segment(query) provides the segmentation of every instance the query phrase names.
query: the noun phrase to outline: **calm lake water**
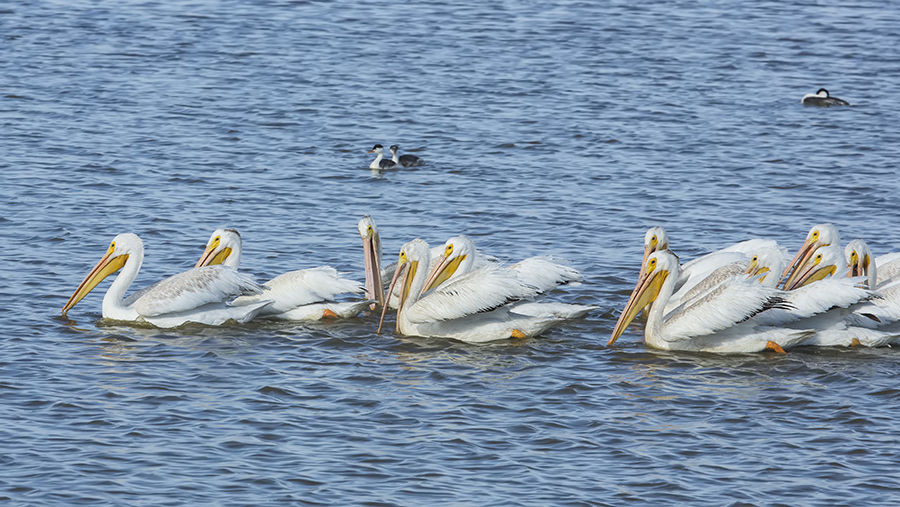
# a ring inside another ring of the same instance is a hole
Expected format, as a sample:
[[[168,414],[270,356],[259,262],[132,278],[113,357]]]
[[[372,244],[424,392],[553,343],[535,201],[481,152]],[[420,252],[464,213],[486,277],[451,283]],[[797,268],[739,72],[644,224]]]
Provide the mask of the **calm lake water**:
[[[682,260],[752,237],[774,238],[793,251],[814,223],[833,222],[847,240],[864,237],[877,255],[898,250],[900,214],[900,6],[895,2],[519,2],[341,3],[296,1],[54,2],[0,3],[0,276],[0,499],[15,505],[792,505],[896,505],[900,498],[899,350],[895,349],[799,349],[790,353],[731,356],[660,352],[645,348],[636,325],[611,349],[604,345],[637,277],[646,227],[664,224]],[[553,329],[538,339],[473,346],[447,340],[376,335],[376,316],[325,324],[269,323],[167,331],[104,325],[99,316],[104,283],[63,319],[59,310],[117,233],[136,232],[148,249],[138,288],[193,266],[213,228],[235,226],[244,236],[243,268],[263,280],[286,271],[328,264],[362,281],[362,249],[355,223],[367,212],[378,222],[388,259],[415,236],[437,245],[455,234],[469,234],[481,249],[508,260],[553,253],[584,271],[585,283],[553,293],[554,300],[599,305],[587,318]],[[366,153],[375,143],[394,144],[427,160],[424,167],[373,174]],[[852,107],[804,108],[799,98],[824,86]]]

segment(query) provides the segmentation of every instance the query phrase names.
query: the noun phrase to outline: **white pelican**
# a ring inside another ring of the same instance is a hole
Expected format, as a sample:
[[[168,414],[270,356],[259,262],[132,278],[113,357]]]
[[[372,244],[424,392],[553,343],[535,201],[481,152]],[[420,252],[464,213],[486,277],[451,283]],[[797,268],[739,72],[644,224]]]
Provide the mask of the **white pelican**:
[[[484,266],[487,262],[479,262],[483,257],[477,253],[473,240],[465,236],[455,236],[446,241],[436,262],[434,263],[422,291],[423,293],[436,287],[447,281],[451,281],[473,270]],[[550,291],[561,285],[579,281],[583,278],[581,273],[572,267],[554,262],[550,257],[538,256],[525,259],[508,267],[515,273],[517,278],[527,284],[535,287],[542,293]]]
[[[799,344],[813,335],[814,331],[787,329],[760,325],[747,319],[765,310],[785,307],[785,301],[777,290],[763,285],[741,274],[723,282],[702,296],[686,303],[669,313],[664,315],[665,305],[674,292],[678,269],[678,259],[671,251],[663,250],[650,255],[640,278],[616,324],[608,344],[612,346],[643,307],[651,304],[645,331],[645,343],[651,347],[670,350],[683,350],[725,353],[755,352],[770,349],[780,352]]]
[[[390,169],[395,167],[396,165],[394,161],[386,159],[384,159],[383,146],[377,143],[368,153],[376,153],[377,157],[373,160],[369,166],[370,169]]]
[[[365,274],[365,298],[370,299],[375,299],[378,306],[384,306],[384,286],[383,281],[386,277],[381,268],[382,254],[382,249],[380,237],[377,226],[371,216],[366,213],[358,223],[358,231],[363,242]]]
[[[782,248],[775,241],[757,238],[737,243],[705,255],[679,266],[678,274],[674,293],[666,305],[665,312],[669,312],[691,297],[718,284],[726,278],[735,275],[740,269],[736,263],[743,263],[745,268],[750,255],[754,252],[764,249],[771,249],[778,250]],[[650,227],[645,235],[644,246],[644,255],[639,276],[643,275],[647,260],[652,253],[659,251],[670,251],[668,234],[662,226]]]
[[[360,293],[364,290],[354,281],[341,278],[337,271],[328,265],[284,273],[265,283],[260,294],[245,296],[236,299],[232,304],[237,305],[251,304],[264,299],[275,301],[260,311],[260,317],[268,317],[287,320],[317,320],[327,317],[347,318],[356,316],[369,305],[372,301],[344,302],[334,302],[335,296],[345,293]],[[236,270],[241,260],[242,240],[240,234],[234,229],[217,229],[211,235],[205,250],[197,262],[196,267],[221,263]]]
[[[768,325],[783,325],[809,318],[831,310],[845,309],[874,297],[876,293],[858,286],[861,278],[850,278],[845,275],[847,268],[843,267],[843,258],[839,245],[831,245],[818,250],[805,267],[789,290],[781,293],[781,297],[787,301],[789,309],[773,309],[752,318],[755,322]],[[766,267],[763,261],[748,268],[748,274],[777,272],[777,269],[765,271]],[[821,328],[814,320],[805,320],[796,325],[805,328]],[[780,261],[775,259],[776,265],[772,268],[777,268]]]
[[[865,276],[854,276],[853,269],[846,268],[843,254],[838,244],[831,244],[817,249],[802,267],[784,295],[793,308],[789,310],[773,310],[753,319],[773,325],[786,325],[792,328],[815,328],[816,334],[801,345],[808,346],[841,346],[862,345],[871,347],[885,345],[894,338],[894,334],[878,329],[868,323],[880,322],[873,315],[872,299],[878,297],[877,292],[864,288]]]
[[[396,327],[397,331],[404,335],[451,338],[470,343],[479,343],[502,339],[532,337],[540,334],[551,326],[567,319],[579,317],[596,307],[591,306],[528,302],[517,305],[512,303],[539,295],[538,289],[519,280],[508,268],[495,264],[488,264],[453,281],[447,282],[424,294],[422,292],[428,273],[424,268],[430,264],[430,252],[428,244],[420,239],[416,239],[402,246],[397,267],[388,292],[388,297],[399,286],[400,296]],[[382,311],[378,332],[380,332],[387,309]]]
[[[169,328],[191,322],[212,325],[220,325],[230,320],[242,323],[250,321],[264,308],[271,304],[272,300],[260,300],[251,305],[239,306],[227,305],[226,301],[236,295],[262,293],[260,286],[254,282],[251,276],[242,274],[231,268],[222,266],[212,266],[192,269],[163,280],[125,298],[125,293],[138,274],[143,261],[144,251],[140,237],[131,233],[124,233],[115,237],[104,255],[81,283],[62,309],[63,316],[104,279],[115,272],[121,270],[103,298],[102,315],[105,319],[135,322],[146,322],[158,327]]]
[[[782,274],[783,284],[784,287],[790,287],[794,282],[801,271],[809,260],[813,257],[817,250],[823,247],[840,244],[840,235],[836,228],[830,224],[817,224],[810,229],[804,242]]]
[[[820,88],[815,94],[810,93],[803,96],[801,102],[803,105],[812,106],[828,107],[833,106],[846,106],[851,105],[847,101],[835,97],[831,97],[828,91],[824,88]]]
[[[365,274],[367,299],[379,299],[379,305],[384,298],[383,294],[390,282],[396,268],[396,263],[392,263],[382,268],[382,250],[380,236],[377,225],[370,215],[364,215],[358,223],[358,231],[363,243],[366,270]],[[491,255],[485,255],[478,251],[474,263],[474,269],[490,263],[499,261]],[[432,247],[430,252],[431,264],[428,269],[429,272],[436,263],[443,250],[441,246]],[[395,292],[388,303],[388,308],[397,309],[399,295]]]
[[[414,155],[406,154],[398,157],[399,145],[393,145],[389,148],[392,154],[392,160],[396,165],[406,167],[411,167],[423,165],[424,161],[420,158]]]
[[[861,277],[865,280],[864,285],[870,288],[875,287],[876,297],[865,303],[855,307],[853,313],[846,319],[849,325],[877,330],[882,338],[886,335],[892,336],[889,341],[900,342],[900,279],[888,280],[881,280],[880,274],[881,270],[877,268],[877,259],[873,259],[867,244],[863,240],[857,239],[850,242],[845,249],[845,258],[849,271],[848,276]]]
[[[862,239],[857,239],[850,242],[845,249],[845,254],[848,266],[852,272],[852,276],[865,275],[867,279],[868,287],[873,289],[881,287],[896,281],[900,281],[900,252],[887,254],[874,258],[867,244]]]

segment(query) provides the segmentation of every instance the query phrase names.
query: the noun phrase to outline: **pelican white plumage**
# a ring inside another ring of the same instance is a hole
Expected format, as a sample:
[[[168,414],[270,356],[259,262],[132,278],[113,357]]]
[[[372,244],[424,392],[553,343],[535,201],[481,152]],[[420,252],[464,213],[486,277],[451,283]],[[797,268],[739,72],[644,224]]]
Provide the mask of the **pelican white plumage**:
[[[432,268],[424,286],[422,292],[430,290],[447,281],[451,281],[485,265],[488,261],[484,260],[484,256],[480,255],[471,239],[465,236],[455,236],[446,241],[436,262],[432,264]],[[549,257],[543,256],[534,256],[508,266],[517,278],[527,284],[537,288],[542,293],[548,292],[562,285],[580,281],[582,277],[581,273],[570,266],[556,262]]]
[[[314,268],[292,271],[282,274],[263,284],[261,293],[239,297],[232,304],[237,305],[255,304],[259,300],[268,299],[274,302],[260,311],[260,316],[287,320],[317,320],[327,317],[347,318],[356,316],[373,301],[338,302],[334,300],[337,295],[348,293],[360,294],[364,290],[357,282],[341,277],[335,269],[329,266],[321,266]],[[241,261],[242,249],[242,238],[236,229],[219,228],[213,232],[202,255],[195,266],[203,266],[221,264],[236,269]]]
[[[388,298],[399,285],[400,291],[396,328],[403,335],[450,338],[472,343],[479,343],[503,339],[531,337],[538,335],[553,325],[568,319],[582,316],[595,307],[582,305],[546,304],[527,302],[517,305],[513,302],[527,300],[540,294],[538,289],[518,279],[510,269],[497,264],[490,264],[421,294],[429,274],[424,268],[430,264],[430,250],[428,244],[420,239],[416,239],[402,246],[397,266],[388,291]],[[382,312],[379,333],[387,310],[386,306]]]
[[[674,292],[678,271],[678,257],[666,249],[649,255],[644,271],[617,322],[609,342],[611,347],[644,306],[651,304],[645,331],[645,343],[651,347],[670,350],[683,350],[725,353],[758,352],[767,349],[779,351],[798,345],[814,334],[814,330],[795,330],[761,325],[748,319],[769,309],[787,307],[779,291],[740,274],[722,282],[703,295],[685,303],[667,314],[663,310]]]
[[[209,266],[192,269],[163,280],[125,298],[125,293],[138,274],[144,257],[143,243],[137,235],[130,233],[116,235],[105,254],[81,283],[62,309],[63,316],[104,279],[115,272],[121,270],[103,298],[102,315],[105,319],[133,322],[145,322],[158,327],[167,328],[176,327],[188,323],[219,325],[231,320],[243,323],[250,321],[264,308],[270,305],[273,301],[263,299],[247,305],[237,306],[227,304],[227,300],[239,295],[262,294],[262,289],[251,277],[226,266]]]

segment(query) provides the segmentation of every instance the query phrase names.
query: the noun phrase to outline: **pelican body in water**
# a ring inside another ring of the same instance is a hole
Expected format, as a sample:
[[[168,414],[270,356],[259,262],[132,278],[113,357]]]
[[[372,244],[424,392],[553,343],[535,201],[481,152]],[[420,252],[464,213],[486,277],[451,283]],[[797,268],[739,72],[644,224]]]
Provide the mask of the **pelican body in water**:
[[[328,265],[314,268],[292,271],[282,274],[263,284],[261,293],[237,298],[232,304],[237,305],[253,304],[259,300],[266,299],[274,301],[260,312],[260,316],[288,320],[317,320],[327,317],[349,318],[357,315],[373,302],[371,301],[345,302],[336,302],[334,297],[346,293],[360,293],[364,291],[358,283],[341,277],[335,269]],[[236,269],[241,261],[242,240],[240,234],[234,229],[221,228],[214,231],[210,237],[205,250],[195,265],[200,266],[220,264]]]
[[[422,292],[430,290],[447,281],[451,281],[485,265],[487,262],[478,262],[482,257],[476,249],[473,241],[465,236],[455,236],[446,241],[443,248],[439,248],[440,256],[432,266],[429,277],[426,282]],[[549,257],[538,256],[525,259],[508,267],[518,279],[529,285],[535,287],[542,293],[550,291],[562,285],[580,281],[583,277],[579,271],[569,266],[555,262]],[[432,256],[436,251],[432,249]]]
[[[850,106],[849,102],[836,97],[831,97],[827,89],[821,88],[814,94],[810,93],[803,96],[801,100],[801,103],[806,106],[817,106],[821,107],[840,106]]]
[[[377,143],[368,153],[376,153],[377,157],[370,163],[369,168],[377,170],[382,169],[393,169],[396,165],[394,161],[388,159],[384,159],[383,146]]]
[[[406,154],[398,156],[399,146],[397,145],[393,145],[389,148],[392,154],[392,161],[397,165],[405,167],[411,167],[423,165],[424,161],[420,158],[414,155]]]
[[[497,264],[490,264],[439,286],[422,294],[429,274],[425,268],[430,265],[430,247],[422,239],[415,239],[402,247],[396,269],[388,293],[388,298],[396,288],[400,292],[396,328],[401,335],[450,338],[472,343],[479,343],[503,339],[532,337],[540,334],[550,327],[569,318],[579,317],[596,307],[590,306],[547,303],[543,304],[526,301],[541,293],[538,289],[521,281],[507,268]],[[386,306],[382,312],[379,333],[387,310]]]
[[[757,352],[767,349],[779,351],[798,345],[813,335],[814,330],[798,330],[760,325],[750,318],[772,308],[788,308],[777,290],[761,284],[755,279],[740,275],[724,281],[703,295],[685,303],[669,313],[663,312],[674,291],[678,276],[678,258],[667,249],[650,254],[637,284],[616,324],[608,344],[612,346],[641,309],[649,304],[650,308],[645,331],[645,343],[651,347],[669,350],[683,350],[725,353]]]
[[[264,298],[242,306],[231,305],[226,302],[235,296],[263,294],[261,287],[248,275],[238,273],[235,269],[223,266],[211,266],[194,268],[158,282],[125,298],[125,293],[138,274],[144,257],[143,243],[137,235],[130,233],[116,235],[105,254],[76,289],[62,310],[64,316],[106,277],[121,270],[103,298],[102,318],[120,321],[143,322],[162,328],[176,327],[188,323],[219,325],[231,320],[241,323],[251,321],[262,309],[271,305],[272,301]]]

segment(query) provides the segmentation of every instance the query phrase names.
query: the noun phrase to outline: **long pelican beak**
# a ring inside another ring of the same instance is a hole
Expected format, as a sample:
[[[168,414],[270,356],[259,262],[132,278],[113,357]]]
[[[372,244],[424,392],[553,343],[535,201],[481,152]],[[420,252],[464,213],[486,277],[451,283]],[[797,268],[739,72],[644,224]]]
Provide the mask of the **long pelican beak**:
[[[367,299],[376,299],[378,305],[385,306],[384,290],[381,277],[380,259],[378,257],[378,246],[380,239],[377,233],[369,235],[361,241],[363,241],[365,268],[365,286]]]
[[[97,286],[101,282],[107,277],[122,268],[128,259],[128,254],[119,255],[111,258],[113,251],[112,245],[106,253],[83,280],[62,309],[62,315],[66,316],[68,311],[73,307]]]
[[[799,274],[793,283],[785,287],[785,290],[793,290],[823,279],[835,273],[837,267],[834,264],[823,266],[817,260]]]
[[[655,245],[647,245],[644,249],[644,253],[641,265],[641,269],[639,275],[639,279],[645,275],[646,271],[646,267],[647,261],[650,255],[655,252]]]
[[[217,252],[215,251],[219,245],[219,241],[215,241],[208,245],[194,267],[200,267],[210,265],[222,264],[232,253],[232,248],[227,247]]]
[[[798,251],[783,273],[782,278],[784,281],[785,290],[790,290],[787,287],[793,284],[802,268],[813,255],[818,248],[825,245],[819,244],[818,240],[814,241],[807,239]],[[790,277],[784,280],[788,273],[792,273]]]
[[[657,298],[663,284],[669,274],[667,270],[651,271],[640,276],[638,282],[617,322],[607,346],[612,346],[641,310]]]
[[[398,264],[397,268],[390,284],[386,301],[389,301],[395,287],[402,274],[404,281],[399,296],[399,302],[397,310],[398,320],[395,328],[399,333],[399,316],[405,305],[406,300],[409,293],[410,286],[418,267],[418,261],[413,261],[409,262],[403,262],[402,266]],[[380,334],[388,305],[384,304],[377,333]]]
[[[467,257],[467,253],[452,258],[442,255],[438,260],[434,268],[428,277],[423,288],[422,293],[432,289],[440,285],[452,276],[458,269],[460,264]]]

